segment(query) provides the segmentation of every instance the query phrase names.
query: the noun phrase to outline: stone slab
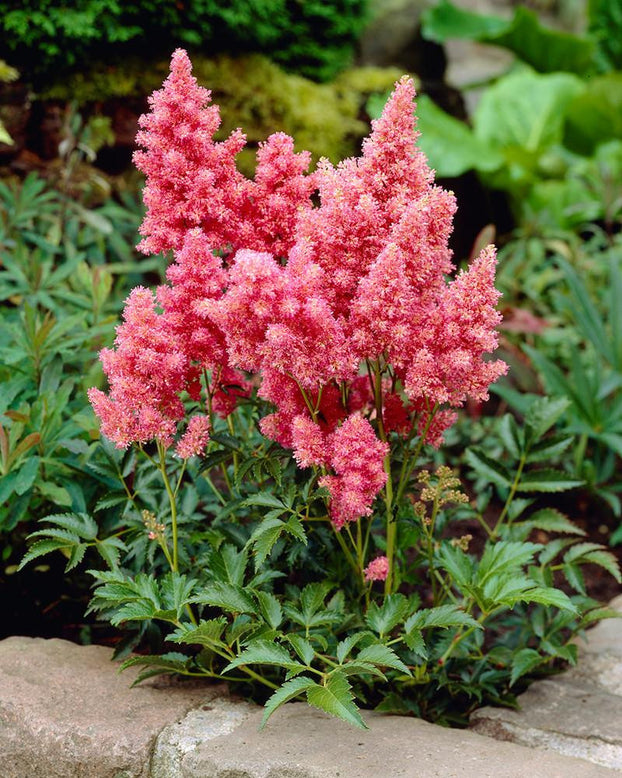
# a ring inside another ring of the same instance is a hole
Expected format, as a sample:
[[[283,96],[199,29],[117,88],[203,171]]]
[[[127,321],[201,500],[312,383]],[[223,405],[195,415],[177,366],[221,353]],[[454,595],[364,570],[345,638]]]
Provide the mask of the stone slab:
[[[582,758],[607,767],[622,771],[622,618],[614,618],[602,622],[587,633],[587,643],[579,642],[579,661],[577,666],[558,676],[534,683],[519,699],[520,708],[516,710],[488,707],[478,710],[471,716],[470,726],[476,732],[502,740]],[[610,606],[622,612],[622,596],[612,601]]]
[[[0,641],[0,778],[148,778],[148,766],[156,738],[164,727],[181,718],[191,709],[210,700],[222,687],[170,685],[152,682],[130,689],[135,672],[118,673],[118,664],[111,662],[112,650],[101,646],[78,646],[66,640],[13,637]]]
[[[243,716],[241,722],[233,731],[201,742],[181,758],[181,778],[382,778],[560,778],[612,778],[614,774],[611,770],[580,760],[552,753],[546,754],[510,743],[499,742],[466,730],[451,730],[419,720],[368,713],[365,717],[371,730],[359,731],[312,709],[303,703],[290,703],[276,713],[262,732],[257,731],[262,711]],[[157,778],[178,778],[179,772],[157,774]]]

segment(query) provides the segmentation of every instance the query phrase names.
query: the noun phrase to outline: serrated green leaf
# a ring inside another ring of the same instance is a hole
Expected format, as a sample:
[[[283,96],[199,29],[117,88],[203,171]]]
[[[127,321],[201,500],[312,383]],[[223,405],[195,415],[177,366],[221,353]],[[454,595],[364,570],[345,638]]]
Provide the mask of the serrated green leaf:
[[[216,582],[207,585],[195,596],[192,598],[191,602],[199,604],[206,604],[221,608],[232,613],[248,613],[257,614],[257,608],[253,598],[246,590],[239,586],[222,582]]]
[[[110,622],[113,626],[117,626],[126,621],[141,621],[154,619],[159,609],[155,607],[153,603],[146,599],[137,599],[126,603],[120,607],[110,618]]]
[[[418,629],[413,628],[405,635],[404,640],[408,648],[423,659],[428,660],[428,653],[423,636],[422,632]]]
[[[515,684],[518,679],[535,668],[545,660],[535,649],[525,648],[513,655],[510,682],[511,686]]]
[[[131,685],[134,686],[150,677],[160,674],[169,674],[177,672],[183,672],[186,668],[190,658],[178,652],[170,652],[166,654],[157,656],[134,656],[129,658],[122,663],[120,667],[120,671],[136,666],[143,666],[151,669],[142,674],[141,673]]]
[[[366,632],[358,632],[351,635],[344,639],[337,645],[336,654],[338,662],[342,664],[345,658],[349,655],[352,650],[363,638],[371,636],[373,633],[365,631]]]
[[[526,459],[527,463],[531,463],[548,461],[564,452],[570,446],[574,439],[574,435],[558,434],[549,437],[532,445]]]
[[[327,677],[325,686],[315,685],[306,689],[307,699],[309,704],[331,715],[341,719],[361,729],[368,729],[353,701],[354,697],[349,683],[344,675],[337,670]]]
[[[618,562],[614,554],[608,551],[604,547],[597,544],[589,543],[579,543],[569,549],[563,558],[566,564],[578,561],[593,563],[601,567],[611,574],[618,583],[622,582],[622,578]]]
[[[287,506],[280,499],[269,493],[260,493],[245,499],[243,503],[244,506],[254,506],[269,507],[274,509],[278,509],[284,512],[288,510]]]
[[[356,659],[340,665],[340,669],[346,676],[357,675],[372,675],[386,682],[386,676],[373,664]]]
[[[22,559],[18,567],[18,571],[22,570],[24,566],[35,559],[53,551],[69,547],[68,542],[58,539],[43,539],[35,542],[28,550]]]
[[[307,536],[303,525],[298,516],[292,514],[285,524],[285,530],[291,535],[307,545]]]
[[[75,533],[82,539],[91,541],[96,539],[98,531],[98,526],[94,519],[85,513],[63,513],[61,514],[53,514],[45,517],[40,521],[50,523]]]
[[[65,572],[68,572],[76,567],[82,560],[85,554],[87,548],[87,544],[76,544],[71,550],[69,559],[65,568]]]
[[[119,551],[126,551],[128,546],[119,538],[111,537],[99,542],[97,542],[95,547],[102,558],[113,571],[119,567],[120,557]]]
[[[256,527],[248,541],[253,547],[253,552],[255,556],[255,570],[259,570],[268,557],[277,541],[286,528],[286,523],[275,517],[270,517],[265,519]]]
[[[541,545],[533,543],[508,541],[501,541],[487,544],[477,569],[477,582],[481,585],[492,576],[513,572],[531,562],[536,552],[540,550]]]
[[[185,626],[180,633],[179,630],[170,637],[176,642],[186,644],[195,644],[211,648],[215,645],[222,645],[221,639],[223,632],[227,625],[227,619],[224,617],[207,620],[201,620],[196,627]]]
[[[263,664],[281,667],[289,670],[304,671],[306,667],[293,659],[288,650],[281,644],[260,639],[251,642],[237,657],[224,668],[223,673],[226,673],[233,669],[242,665],[255,664]]]
[[[518,492],[542,492],[547,493],[560,492],[579,487],[585,482],[570,478],[565,472],[552,469],[542,469],[544,470],[531,471],[523,474],[517,488]]]
[[[448,628],[456,626],[470,626],[481,627],[472,616],[467,613],[458,606],[452,604],[448,604],[432,608],[420,610],[408,618],[404,625],[404,630],[408,634],[414,631],[419,631],[428,628]]]
[[[514,459],[519,459],[522,453],[523,447],[523,441],[521,432],[513,415],[509,413],[503,416],[498,428],[499,434],[504,445]]]
[[[526,602],[534,602],[546,605],[551,605],[561,609],[576,613],[577,609],[565,593],[560,590],[549,587],[537,587],[528,591],[524,600]]]
[[[325,600],[332,587],[329,583],[313,583],[305,586],[301,593],[300,597],[301,611],[305,624],[312,625],[312,618],[318,611],[324,607]]]
[[[586,533],[559,511],[553,508],[545,508],[534,513],[524,522],[518,523],[514,526],[520,527],[524,524],[548,532],[557,532],[569,534],[585,535]]]
[[[281,623],[283,618],[283,613],[280,603],[276,597],[268,592],[258,591],[256,595],[259,602],[262,614],[268,623],[273,629],[277,629]]]
[[[299,696],[300,694],[314,686],[319,686],[316,682],[305,676],[300,676],[285,682],[266,702],[264,714],[259,729],[263,729],[271,715],[283,704]]]
[[[286,636],[296,653],[305,664],[305,665],[310,666],[315,656],[315,652],[311,643],[300,635],[290,634]]]
[[[409,601],[403,594],[391,594],[386,596],[380,606],[373,602],[371,603],[365,616],[368,626],[382,637],[387,634],[404,619],[409,609]]]
[[[400,671],[410,676],[412,675],[409,669],[399,658],[393,649],[380,643],[373,644],[362,649],[357,656],[355,661],[362,662],[389,667]]]
[[[528,429],[528,442],[539,441],[543,436],[561,417],[570,405],[570,401],[566,396],[556,398],[542,397],[534,400],[525,415],[525,424]]]
[[[586,595],[586,589],[584,577],[579,566],[574,564],[564,564],[562,567],[562,571],[566,579],[571,587],[582,594]]]
[[[513,480],[511,474],[502,464],[487,456],[481,449],[469,448],[465,453],[465,458],[468,463],[477,473],[488,481],[501,487],[508,488],[511,486]]]
[[[466,553],[457,547],[452,546],[449,542],[443,542],[439,551],[438,557],[439,563],[450,575],[457,585],[463,587],[468,587],[472,580],[474,567],[472,561]]]
[[[538,561],[541,566],[546,566],[564,549],[574,543],[574,539],[565,539],[557,538],[548,542],[538,556]]]
[[[248,614],[241,614],[236,617],[227,629],[225,637],[226,641],[229,646],[234,646],[232,645],[253,629],[253,622],[251,618]]]

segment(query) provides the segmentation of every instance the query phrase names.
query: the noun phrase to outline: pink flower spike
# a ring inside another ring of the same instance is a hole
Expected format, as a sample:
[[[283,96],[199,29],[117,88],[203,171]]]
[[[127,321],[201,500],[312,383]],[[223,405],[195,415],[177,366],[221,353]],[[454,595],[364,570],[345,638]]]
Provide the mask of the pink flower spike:
[[[181,459],[187,459],[193,456],[199,456],[204,452],[209,440],[210,423],[208,416],[198,415],[192,417],[189,422],[186,431],[176,446],[175,452]]]
[[[386,556],[379,556],[370,562],[364,571],[364,579],[369,582],[386,580],[389,570],[389,563]]]

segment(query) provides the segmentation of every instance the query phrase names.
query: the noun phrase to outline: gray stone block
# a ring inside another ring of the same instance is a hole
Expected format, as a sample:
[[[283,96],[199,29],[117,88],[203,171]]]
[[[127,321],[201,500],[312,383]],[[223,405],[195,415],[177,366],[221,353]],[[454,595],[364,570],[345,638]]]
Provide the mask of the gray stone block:
[[[587,633],[587,643],[580,642],[578,666],[561,675],[534,683],[519,699],[520,708],[516,710],[488,707],[478,710],[471,716],[470,725],[475,732],[503,740],[585,759],[604,766],[622,771],[622,619],[614,618],[602,622]],[[622,596],[611,602],[611,607],[622,611]]]
[[[156,737],[164,727],[184,716],[192,708],[214,696],[214,688],[150,684],[130,689],[135,673],[118,674],[118,664],[111,662],[112,650],[101,646],[80,647],[66,640],[13,637],[0,642],[0,778],[147,778],[149,761]]]
[[[465,730],[452,730],[413,719],[385,716],[372,713],[364,715],[371,729],[363,733],[311,709],[304,703],[289,703],[272,717],[264,731],[259,732],[260,710],[249,716],[232,732],[200,743],[181,759],[181,778],[380,778],[386,776],[392,778],[540,778],[611,778],[612,771],[584,761],[552,754],[544,754],[509,743],[498,742]],[[177,778],[177,774],[171,773],[165,778]]]

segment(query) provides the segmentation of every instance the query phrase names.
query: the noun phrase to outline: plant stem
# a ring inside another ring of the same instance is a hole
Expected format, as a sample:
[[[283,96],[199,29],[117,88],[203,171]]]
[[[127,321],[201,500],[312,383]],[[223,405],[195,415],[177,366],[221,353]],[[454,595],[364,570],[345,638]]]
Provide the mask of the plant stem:
[[[516,474],[509,493],[499,518],[490,536],[492,539],[496,538],[507,514],[510,506],[515,495],[526,463],[526,453],[523,453],[520,458]]]
[[[234,478],[235,482],[237,482],[237,477],[239,461],[238,453],[234,449],[233,456]],[[230,414],[227,418],[227,423],[229,431],[232,437],[236,437],[235,429],[232,417]]]
[[[397,527],[393,508],[394,504],[390,448],[384,459],[383,465],[387,477],[385,487],[386,548],[386,555],[388,563],[388,571],[384,589],[385,595],[392,592],[394,581],[393,569],[397,534]],[[382,384],[382,371],[379,359],[376,363],[367,362],[368,372],[374,395],[378,433],[380,439],[386,443],[387,437],[383,421]]]
[[[166,469],[165,456],[165,448],[159,440],[157,443],[160,463],[159,467],[168,497],[171,514],[171,531],[173,548],[172,563],[171,568],[173,572],[178,572],[178,538],[177,515],[177,509],[175,496],[170,483]]]
[[[403,462],[398,483],[396,501],[399,505],[409,481],[411,475],[417,463],[418,458],[424,445],[426,436],[429,430],[433,420],[439,408],[438,402],[433,408],[425,425],[420,435],[417,445],[412,453],[407,452]]]

